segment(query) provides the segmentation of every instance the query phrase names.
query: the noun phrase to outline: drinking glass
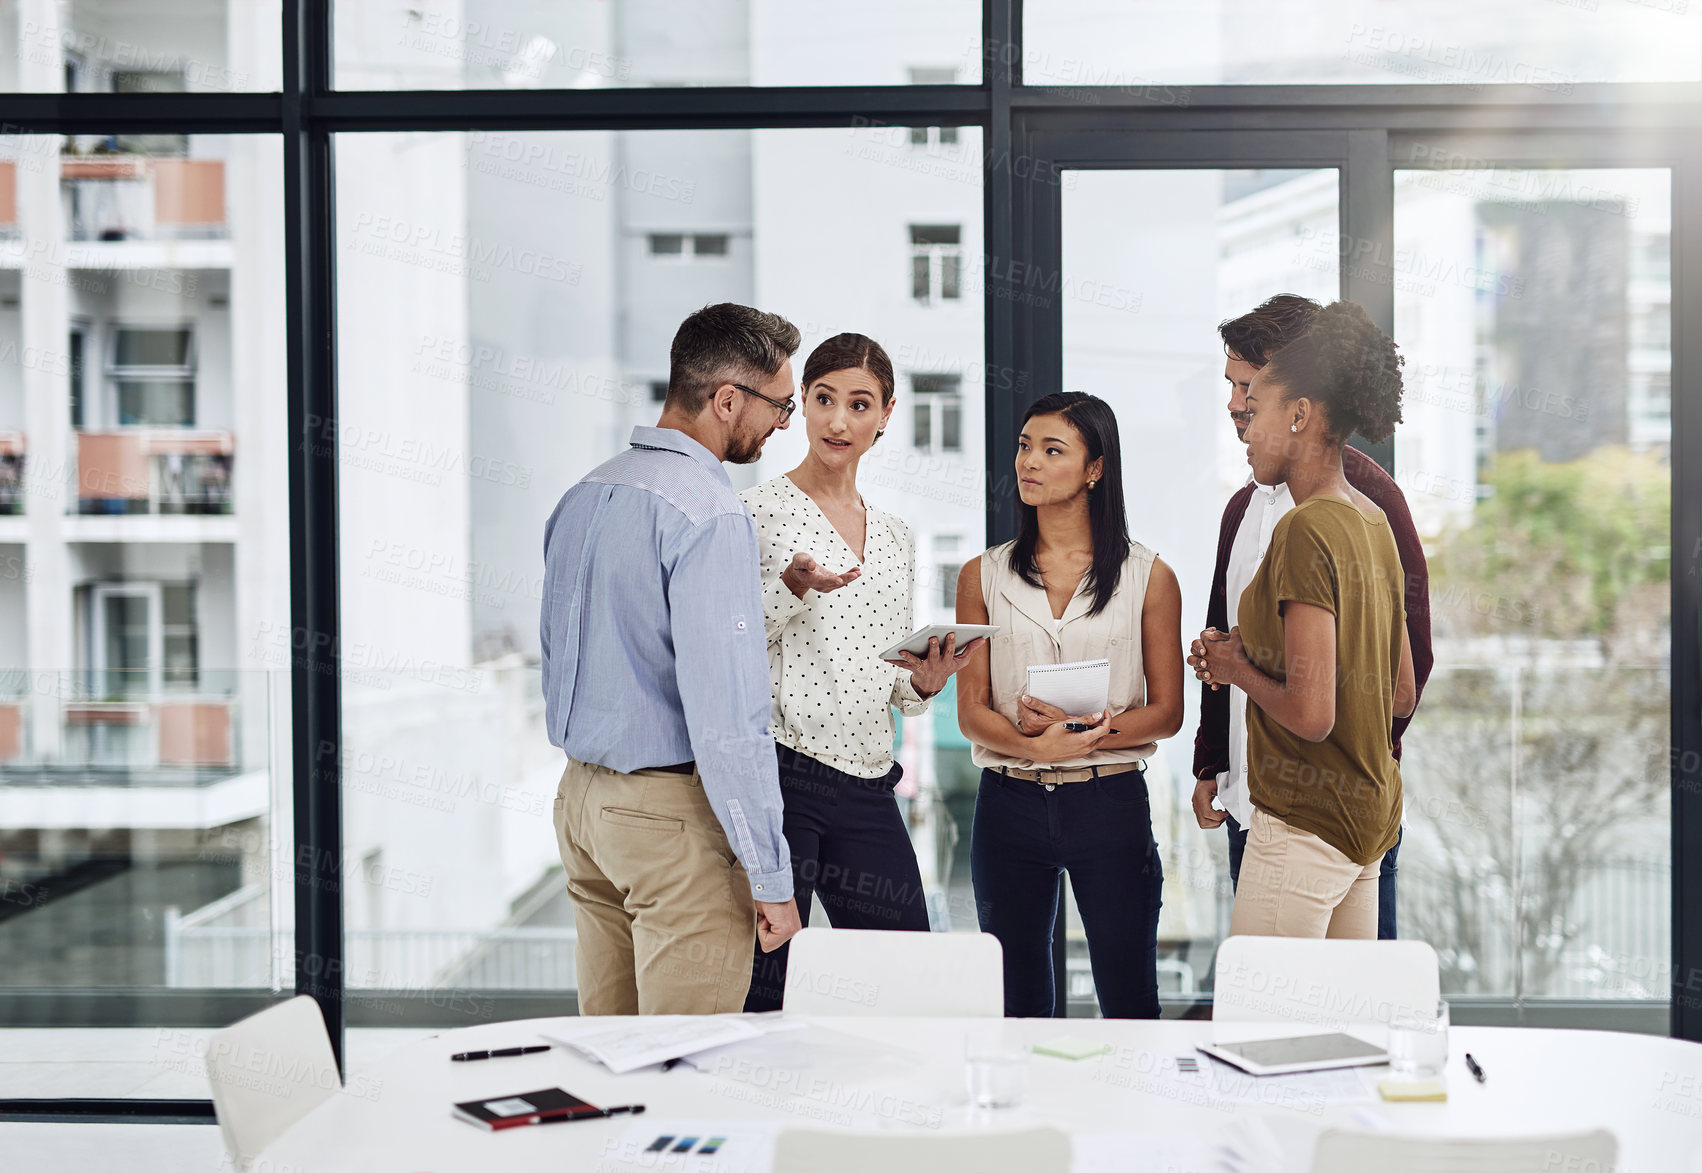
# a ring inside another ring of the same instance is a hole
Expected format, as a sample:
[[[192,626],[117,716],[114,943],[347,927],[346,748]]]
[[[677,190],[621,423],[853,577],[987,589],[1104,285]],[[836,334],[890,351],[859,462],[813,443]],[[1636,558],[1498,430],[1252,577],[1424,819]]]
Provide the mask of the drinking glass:
[[[1391,1017],[1388,1035],[1388,1048],[1392,1072],[1396,1078],[1411,1080],[1437,1078],[1444,1072],[1448,1055],[1449,1006],[1445,1000],[1429,1005],[1399,1008]]]
[[[1021,1026],[1012,1020],[986,1020],[969,1023],[965,1045],[966,1084],[970,1101],[976,1108],[1010,1108],[1020,1106],[1026,1094],[1030,1054]]]

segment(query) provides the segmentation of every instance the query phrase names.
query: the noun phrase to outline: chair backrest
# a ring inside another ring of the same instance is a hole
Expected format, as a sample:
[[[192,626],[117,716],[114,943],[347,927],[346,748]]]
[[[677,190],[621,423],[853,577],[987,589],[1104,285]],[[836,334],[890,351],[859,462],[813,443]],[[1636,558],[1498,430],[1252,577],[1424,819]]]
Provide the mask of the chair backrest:
[[[944,1169],[957,1173],[1065,1173],[1070,1168],[1071,1148],[1067,1134],[1055,1128],[1038,1128],[1021,1131],[953,1134],[890,1132],[851,1133],[803,1130],[782,1131],[777,1139],[773,1165],[773,1173],[865,1173],[873,1168],[885,1173],[935,1173]]]
[[[804,928],[791,940],[782,1008],[789,1012],[838,1016],[913,1016],[956,1017],[1001,1016],[1004,1012],[1002,950],[991,934]]]
[[[1432,946],[1415,940],[1380,941],[1285,938],[1243,935],[1226,938],[1219,947],[1214,973],[1213,1020],[1217,1022],[1289,1022],[1308,1027],[1335,1027],[1356,1023],[1387,1023],[1393,1013],[1434,1007],[1440,998],[1438,959]]]
[[[1425,1173],[1443,1168],[1453,1173],[1553,1173],[1557,1170],[1598,1171],[1608,1173],[1615,1167],[1617,1144],[1612,1133],[1604,1130],[1541,1137],[1488,1139],[1416,1137],[1328,1130],[1319,1137],[1311,1168],[1313,1173],[1362,1173],[1370,1169],[1382,1173]]]
[[[242,1020],[210,1037],[206,1062],[216,1116],[235,1169],[248,1169],[257,1155],[291,1125],[340,1090],[342,1086],[322,1013],[312,997],[298,996]]]

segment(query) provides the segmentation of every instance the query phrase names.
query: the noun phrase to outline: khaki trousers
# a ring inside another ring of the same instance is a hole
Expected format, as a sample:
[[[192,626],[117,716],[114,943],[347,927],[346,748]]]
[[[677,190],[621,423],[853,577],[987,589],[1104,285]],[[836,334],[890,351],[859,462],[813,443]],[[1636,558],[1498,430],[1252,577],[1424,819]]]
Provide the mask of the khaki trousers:
[[[1287,937],[1377,939],[1380,859],[1362,867],[1316,835],[1290,825],[1254,807],[1233,908],[1229,935],[1259,935]]]
[[[625,774],[570,759],[562,777],[554,807],[554,823],[577,927],[576,964],[581,1014],[723,1013],[740,1011],[749,989],[757,915],[747,875],[735,856],[696,775],[654,770]]]

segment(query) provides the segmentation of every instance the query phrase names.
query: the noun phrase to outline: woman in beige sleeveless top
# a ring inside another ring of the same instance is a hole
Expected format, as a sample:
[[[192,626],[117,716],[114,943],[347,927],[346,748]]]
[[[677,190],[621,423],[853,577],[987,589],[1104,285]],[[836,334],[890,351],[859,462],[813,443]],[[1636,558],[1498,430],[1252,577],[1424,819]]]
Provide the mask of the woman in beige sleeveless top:
[[[1099,1005],[1105,1017],[1159,1017],[1156,965],[1162,869],[1153,835],[1143,767],[1159,740],[1176,734],[1182,722],[1181,598],[1175,574],[1152,551],[1128,538],[1116,418],[1105,401],[1080,393],[1056,393],[1034,403],[1023,423],[1015,463],[1019,500],[1019,536],[967,563],[958,580],[957,621],[999,625],[997,636],[960,671],[958,721],[982,770],[970,847],[979,926],[1001,940],[1008,1016],[1045,1017],[1054,1011],[1052,935],[1062,874],[1067,871],[1086,932]],[[1066,714],[1025,695],[1028,667],[1100,659],[1110,661],[1109,703],[1100,713]]]

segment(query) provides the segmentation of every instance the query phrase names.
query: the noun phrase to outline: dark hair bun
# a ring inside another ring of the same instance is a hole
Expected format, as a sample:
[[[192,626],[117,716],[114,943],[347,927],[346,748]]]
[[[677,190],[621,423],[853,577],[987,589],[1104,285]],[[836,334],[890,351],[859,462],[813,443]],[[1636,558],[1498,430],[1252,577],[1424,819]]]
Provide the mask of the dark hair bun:
[[[1402,417],[1403,384],[1401,370],[1404,361],[1392,339],[1382,332],[1359,304],[1340,300],[1323,308],[1315,317],[1309,332],[1315,344],[1315,361],[1324,398],[1343,437],[1356,431],[1373,442],[1387,440]]]
[[[1358,303],[1340,300],[1318,310],[1305,336],[1281,351],[1272,359],[1273,375],[1291,397],[1301,394],[1324,403],[1333,431],[1344,440],[1356,432],[1375,443],[1387,439],[1401,420],[1403,385],[1401,371],[1404,361],[1392,339],[1382,332]]]

